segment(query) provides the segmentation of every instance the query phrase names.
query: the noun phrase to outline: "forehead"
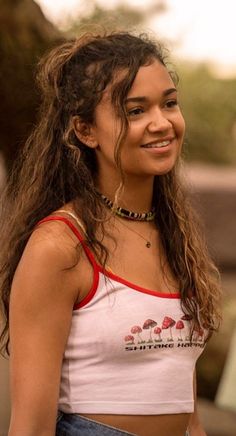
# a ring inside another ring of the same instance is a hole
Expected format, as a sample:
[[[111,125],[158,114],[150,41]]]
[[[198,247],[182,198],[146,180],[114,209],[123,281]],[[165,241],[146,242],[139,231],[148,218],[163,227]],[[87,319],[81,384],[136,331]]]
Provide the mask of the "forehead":
[[[137,73],[133,83],[127,97],[134,97],[142,95],[143,96],[155,94],[161,94],[166,90],[175,87],[174,83],[166,67],[157,60],[153,60],[150,64],[140,67]],[[104,91],[101,103],[110,103],[113,86],[115,85],[123,79],[127,71],[127,70],[116,72],[114,79],[111,84],[107,86],[106,90]]]
[[[155,60],[149,65],[141,66],[138,71],[132,86],[128,94],[128,97],[135,97],[139,95],[151,95],[154,93],[161,94],[166,90],[170,88],[174,88],[175,86],[173,81],[166,67],[157,60]]]

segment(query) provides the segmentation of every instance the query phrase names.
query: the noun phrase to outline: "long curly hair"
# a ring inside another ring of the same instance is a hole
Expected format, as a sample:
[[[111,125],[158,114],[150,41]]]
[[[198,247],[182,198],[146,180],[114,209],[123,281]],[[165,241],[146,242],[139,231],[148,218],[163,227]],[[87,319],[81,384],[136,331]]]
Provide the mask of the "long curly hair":
[[[77,138],[73,130],[72,119],[77,116],[86,123],[93,123],[95,110],[108,84],[112,84],[111,95],[113,104],[121,120],[121,128],[115,151],[115,159],[122,176],[120,150],[129,126],[124,106],[124,102],[140,67],[148,64],[156,59],[168,68],[166,53],[160,44],[145,34],[137,35],[125,32],[116,32],[107,34],[86,34],[78,39],[67,41],[55,48],[41,60],[37,79],[41,90],[42,101],[36,126],[26,143],[21,156],[9,178],[1,204],[1,234],[0,287],[3,312],[5,321],[1,335],[2,349],[8,352],[9,336],[9,305],[11,285],[15,271],[27,242],[37,222],[72,200],[74,208],[85,224],[87,231],[87,242],[101,263],[105,265],[108,253],[106,247],[97,236],[99,226],[100,234],[104,234],[105,207],[97,192],[95,183],[97,168],[94,150],[90,149]],[[180,283],[181,301],[184,312],[191,317],[196,328],[202,326],[211,332],[217,329],[220,321],[218,272],[210,258],[186,194],[179,177],[178,165],[167,174],[155,177],[153,203],[158,211],[155,218],[170,267]],[[114,80],[116,73],[123,71],[122,80]]]

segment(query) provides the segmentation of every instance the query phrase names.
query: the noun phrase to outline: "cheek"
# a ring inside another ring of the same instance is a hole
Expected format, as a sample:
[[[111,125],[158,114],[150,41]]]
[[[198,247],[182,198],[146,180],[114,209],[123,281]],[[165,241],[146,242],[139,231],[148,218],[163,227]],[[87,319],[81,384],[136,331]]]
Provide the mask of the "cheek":
[[[183,140],[185,132],[185,121],[182,115],[179,115],[177,119],[176,117],[175,124],[175,128],[177,135],[179,138],[179,139]]]
[[[182,136],[184,136],[185,132],[185,120],[181,112],[180,121],[180,129],[182,133]]]
[[[142,137],[146,129],[146,124],[139,121],[140,122],[131,123],[128,130],[127,137],[128,140],[133,141],[135,142],[136,140],[139,141],[140,139],[140,137]]]
[[[114,126],[108,125],[105,123],[104,122],[104,126],[97,131],[96,134],[96,138],[98,145],[102,148],[104,147],[109,150],[110,149],[112,150],[114,147],[116,143],[118,137],[118,133]]]

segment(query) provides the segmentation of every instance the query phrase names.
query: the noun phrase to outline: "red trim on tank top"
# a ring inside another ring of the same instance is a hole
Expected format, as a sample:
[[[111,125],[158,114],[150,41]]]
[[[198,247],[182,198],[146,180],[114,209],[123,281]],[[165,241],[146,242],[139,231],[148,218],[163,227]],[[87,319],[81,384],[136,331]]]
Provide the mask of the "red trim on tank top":
[[[68,225],[80,242],[85,252],[93,267],[94,272],[93,283],[91,288],[87,295],[78,303],[74,305],[73,310],[77,310],[89,303],[92,299],[96,293],[99,281],[99,272],[117,282],[125,285],[130,288],[140,292],[148,294],[156,297],[174,299],[180,299],[180,293],[165,293],[158,291],[149,289],[136,285],[129,281],[103,268],[97,263],[93,254],[87,246],[83,237],[78,230],[70,220],[64,217],[60,216],[50,216],[38,222],[38,225],[45,222],[50,221],[61,221]]]
[[[180,298],[180,294],[179,292],[175,293],[164,293],[159,291],[153,290],[151,290],[135,284],[109,271],[105,270],[99,265],[97,265],[98,269],[101,273],[115,281],[123,284],[130,288],[138,291],[144,293],[163,298],[171,298],[169,299],[177,298],[175,299]]]
[[[82,307],[88,303],[93,297],[95,294],[97,290],[99,279],[99,270],[98,265],[92,253],[87,246],[85,241],[82,236],[78,230],[70,220],[65,217],[59,216],[51,216],[40,220],[37,224],[37,225],[50,221],[61,221],[65,223],[72,231],[78,239],[82,246],[88,258],[92,265],[93,269],[93,282],[91,288],[86,296],[78,303],[73,306],[73,310],[77,310],[77,309]]]
[[[96,293],[98,287],[99,279],[99,271],[97,267],[94,267],[93,283],[91,288],[87,295],[78,303],[73,306],[73,310],[77,310],[81,308],[90,302]]]
[[[49,221],[60,221],[64,222],[67,226],[69,226],[72,231],[79,240],[81,243],[87,256],[91,262],[94,267],[97,267],[97,263],[92,253],[88,247],[87,248],[86,242],[85,240],[76,227],[70,220],[65,217],[61,216],[49,216],[51,217],[47,217],[38,222],[37,225]]]

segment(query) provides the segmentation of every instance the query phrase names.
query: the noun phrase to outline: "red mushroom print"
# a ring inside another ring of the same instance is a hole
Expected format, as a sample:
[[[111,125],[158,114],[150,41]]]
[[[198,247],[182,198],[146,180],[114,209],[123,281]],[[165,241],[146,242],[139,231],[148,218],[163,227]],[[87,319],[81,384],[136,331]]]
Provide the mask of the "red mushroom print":
[[[186,321],[191,321],[193,318],[193,316],[189,314],[186,314],[182,316],[181,319],[181,320]],[[187,341],[191,340],[190,339],[189,332],[185,339]],[[187,327],[188,329],[188,333],[190,329],[189,330],[189,326]]]
[[[203,341],[204,339],[204,330],[201,328],[199,328],[198,335],[198,340]]]
[[[144,323],[143,325],[143,329],[150,329],[150,337],[148,341],[149,342],[153,342],[152,335],[152,328],[154,328],[157,324],[157,322],[151,319],[147,319]]]
[[[138,343],[141,344],[139,343],[143,343],[146,341],[143,341],[141,336],[140,335],[141,331],[142,333],[142,328],[140,326],[136,325],[131,328],[131,333],[133,334],[137,334],[137,335],[139,339]]]
[[[162,325],[162,329],[170,329],[170,338],[166,339],[169,341],[173,341],[172,331],[171,329],[176,323],[173,319],[167,316],[166,316],[163,321]]]
[[[157,326],[156,328],[155,326],[154,332],[157,336],[158,334],[158,339],[155,339],[155,342],[160,342],[162,341],[161,336],[161,334],[160,336],[162,330],[161,329],[161,328]]]
[[[189,321],[193,319],[192,315],[186,314],[182,316],[181,319],[182,320]]]
[[[194,330],[195,335],[194,337],[194,341],[203,341],[204,337],[204,330],[200,327],[195,327]]]
[[[130,335],[126,335],[128,336],[125,336],[124,341],[125,339],[125,343],[126,341],[128,346],[129,345],[134,344],[134,336]]]
[[[182,336],[182,329],[184,329],[184,324],[182,320],[179,320],[176,324],[176,329],[179,330],[180,337],[178,337],[179,342],[180,341],[183,341]]]

